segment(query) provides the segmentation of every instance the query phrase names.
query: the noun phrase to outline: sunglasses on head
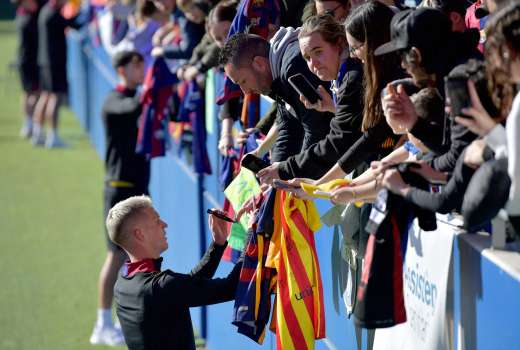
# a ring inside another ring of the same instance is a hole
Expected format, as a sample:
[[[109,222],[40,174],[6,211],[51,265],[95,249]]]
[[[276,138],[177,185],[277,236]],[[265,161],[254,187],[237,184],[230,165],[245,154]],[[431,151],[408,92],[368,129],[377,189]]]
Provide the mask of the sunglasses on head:
[[[343,6],[344,5],[340,4],[339,5],[334,8],[335,9],[330,9],[325,11],[324,14],[327,15],[334,17],[335,17],[335,14],[336,10]]]

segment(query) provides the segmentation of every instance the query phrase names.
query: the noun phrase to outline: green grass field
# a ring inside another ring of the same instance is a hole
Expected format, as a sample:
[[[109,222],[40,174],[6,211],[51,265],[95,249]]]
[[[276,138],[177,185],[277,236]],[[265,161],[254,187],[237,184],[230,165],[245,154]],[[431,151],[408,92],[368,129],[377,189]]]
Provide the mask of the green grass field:
[[[106,349],[102,347],[92,347],[88,341],[96,314],[96,286],[98,271],[104,258],[105,246],[102,230],[102,192],[103,166],[85,134],[70,111],[63,107],[61,114],[61,135],[71,147],[60,150],[50,150],[32,147],[29,142],[19,138],[18,134],[21,124],[20,91],[17,72],[9,68],[9,64],[15,57],[16,39],[13,22],[0,22],[0,226],[0,259],[3,278],[0,289],[0,349],[32,350],[43,349]]]

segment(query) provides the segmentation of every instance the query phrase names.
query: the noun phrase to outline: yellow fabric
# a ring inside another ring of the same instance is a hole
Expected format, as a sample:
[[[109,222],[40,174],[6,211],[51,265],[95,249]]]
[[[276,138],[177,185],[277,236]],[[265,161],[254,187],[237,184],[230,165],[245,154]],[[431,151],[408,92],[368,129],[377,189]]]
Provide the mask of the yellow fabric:
[[[277,191],[275,201],[273,212],[273,218],[274,224],[273,233],[271,237],[269,248],[266,259],[266,267],[274,268],[278,271],[278,263],[280,248],[280,241],[281,229],[279,211],[280,213],[280,205],[281,195],[282,191]]]
[[[352,182],[347,179],[337,179],[317,186],[312,184],[302,183],[300,185],[303,190],[310,196],[317,198],[330,199],[330,196],[322,194],[315,193],[315,191],[330,192],[335,190],[339,187],[343,187],[348,185]],[[360,201],[354,202],[357,207],[361,207],[364,203]]]
[[[315,185],[304,183],[300,184],[301,188],[309,195],[313,197],[327,199],[331,197],[319,194],[315,194],[316,189],[317,190],[325,192],[330,192],[334,190],[338,187],[346,186],[352,182],[346,179],[338,179],[319,185]]]
[[[261,297],[261,292],[262,274],[263,268],[262,270],[262,265],[264,246],[264,239],[262,235],[257,235],[257,252],[258,262],[255,275],[256,275],[255,294],[255,300],[259,301]],[[256,321],[258,318],[259,304],[256,301],[255,305],[254,315]]]

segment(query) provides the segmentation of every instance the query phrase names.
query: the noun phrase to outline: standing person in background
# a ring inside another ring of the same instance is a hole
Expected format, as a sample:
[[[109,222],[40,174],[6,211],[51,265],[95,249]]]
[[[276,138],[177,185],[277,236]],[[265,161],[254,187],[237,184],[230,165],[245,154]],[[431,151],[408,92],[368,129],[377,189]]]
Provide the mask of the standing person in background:
[[[67,48],[66,44],[65,31],[68,27],[79,28],[81,24],[76,22],[76,18],[66,19],[62,16],[61,11],[67,0],[50,0],[42,7],[38,19],[38,61],[41,92],[34,113],[34,121],[32,137],[32,141],[34,145],[44,145],[49,148],[63,147],[65,145],[58,135],[58,116],[59,108],[68,90],[68,85],[66,72],[67,60]],[[43,130],[43,126],[46,119],[50,126],[46,138]]]
[[[106,98],[103,108],[103,118],[107,143],[105,162],[106,172],[104,196],[104,215],[106,219],[109,209],[120,201],[135,195],[148,194],[148,188],[150,173],[150,163],[144,156],[135,153],[138,130],[137,123],[142,107],[136,88],[144,81],[144,60],[142,55],[135,51],[122,51],[114,56],[113,63],[121,82]],[[106,258],[100,272],[98,286],[98,307],[97,320],[90,340],[92,344],[118,345],[125,344],[120,328],[115,327],[112,320],[112,312],[113,290],[117,275],[123,264],[126,257],[125,253],[121,248],[110,241],[107,235],[107,244],[108,250]]]
[[[24,91],[23,98],[23,102],[24,121],[20,133],[20,137],[27,138],[31,137],[33,123],[32,119],[34,110],[39,94],[39,86],[37,56],[38,48],[38,19],[39,5],[36,0],[21,0],[16,2],[17,9],[16,14],[16,27],[18,35],[18,57],[17,64],[19,71],[22,87]]]

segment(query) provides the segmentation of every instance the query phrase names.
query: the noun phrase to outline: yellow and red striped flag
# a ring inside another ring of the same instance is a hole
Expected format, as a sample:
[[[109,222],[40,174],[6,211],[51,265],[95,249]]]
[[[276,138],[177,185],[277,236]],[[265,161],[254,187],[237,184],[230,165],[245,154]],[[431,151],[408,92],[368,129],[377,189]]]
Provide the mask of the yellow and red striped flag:
[[[309,350],[314,349],[315,339],[325,338],[325,316],[322,284],[318,259],[315,247],[314,234],[320,227],[320,220],[319,215],[312,201],[304,201],[282,191],[277,191],[277,195],[274,214],[275,220],[275,231],[271,242],[270,257],[277,270],[278,281],[277,288],[277,297],[275,310],[277,350]]]

